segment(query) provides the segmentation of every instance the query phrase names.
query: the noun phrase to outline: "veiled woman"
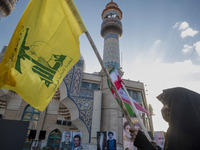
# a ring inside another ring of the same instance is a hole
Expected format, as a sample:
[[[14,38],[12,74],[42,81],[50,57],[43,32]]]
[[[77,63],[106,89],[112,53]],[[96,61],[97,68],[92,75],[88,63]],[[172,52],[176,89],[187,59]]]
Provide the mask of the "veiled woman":
[[[168,122],[169,126],[166,135],[165,147],[163,148],[166,150],[195,150],[200,149],[200,94],[197,93],[192,91],[185,88],[177,87],[178,88],[174,88],[163,90],[163,93],[158,96],[157,98],[162,102],[163,106],[162,111],[161,109],[162,115],[164,120]],[[135,129],[131,128],[131,130],[130,128],[131,134],[134,138],[136,136],[135,142],[136,146],[139,142],[139,146],[142,150],[147,150],[144,148],[149,147],[144,145],[141,143],[145,143],[149,144],[149,143],[143,135],[142,136],[139,130],[138,134]]]

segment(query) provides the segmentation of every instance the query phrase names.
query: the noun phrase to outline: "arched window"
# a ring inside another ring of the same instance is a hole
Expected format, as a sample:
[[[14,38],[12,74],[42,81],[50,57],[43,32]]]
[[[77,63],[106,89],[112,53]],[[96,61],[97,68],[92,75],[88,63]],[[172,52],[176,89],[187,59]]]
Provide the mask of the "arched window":
[[[24,144],[23,150],[31,150],[32,140],[29,139],[30,130],[36,130],[40,115],[40,111],[36,109],[29,105],[24,109],[24,112],[22,116],[22,119],[20,120],[26,121],[30,121],[28,130],[25,143]]]
[[[61,139],[62,135],[60,131],[57,129],[53,130],[49,135],[47,145],[47,146],[49,150],[59,150]]]

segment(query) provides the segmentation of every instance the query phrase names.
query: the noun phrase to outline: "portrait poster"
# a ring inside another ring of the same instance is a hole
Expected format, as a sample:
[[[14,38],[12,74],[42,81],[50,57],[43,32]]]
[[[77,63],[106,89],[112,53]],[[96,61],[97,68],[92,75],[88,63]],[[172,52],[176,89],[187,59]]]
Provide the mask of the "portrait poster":
[[[126,150],[137,150],[137,148],[132,144],[134,144],[134,140],[133,142],[131,135],[130,134],[129,128],[130,130],[130,125],[126,119],[127,118],[123,118],[123,149]],[[141,129],[140,125],[137,118],[131,118],[131,119],[133,123],[136,128]]]
[[[107,150],[116,150],[116,133],[112,131],[108,131],[107,134],[107,140],[106,147],[107,145]]]
[[[60,150],[71,150],[72,148],[72,132],[66,131],[62,133],[62,137],[60,146]]]
[[[105,150],[106,146],[107,136],[107,132],[97,132],[97,150]]]
[[[164,141],[165,143],[164,132],[162,131],[155,131],[154,134],[155,140],[160,147],[163,148],[164,148]]]
[[[72,150],[81,150],[82,146],[82,133],[80,132],[71,132],[73,133],[72,136],[73,134],[72,146]]]

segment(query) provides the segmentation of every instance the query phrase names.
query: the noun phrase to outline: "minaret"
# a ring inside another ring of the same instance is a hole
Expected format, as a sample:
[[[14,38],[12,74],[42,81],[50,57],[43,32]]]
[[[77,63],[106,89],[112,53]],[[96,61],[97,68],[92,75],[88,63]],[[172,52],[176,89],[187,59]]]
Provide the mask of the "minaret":
[[[106,67],[109,70],[114,67],[120,71],[120,66],[119,45],[119,38],[122,34],[122,23],[121,25],[122,14],[121,10],[117,7],[119,6],[111,0],[106,6],[102,13],[102,17],[103,21],[101,28],[101,34],[104,39],[104,49],[103,60]],[[101,114],[101,126],[100,130],[103,131],[112,131],[116,133],[117,147],[121,149],[122,149],[123,145],[123,131],[122,112],[117,103],[117,102],[112,94],[112,93],[108,87],[107,81],[107,77],[103,73],[102,76],[102,83],[101,87],[102,93]]]
[[[101,27],[101,34],[104,39],[104,46],[103,57],[103,61],[107,69],[113,68],[114,67],[117,69],[121,68],[120,67],[120,61],[119,42],[119,38],[122,34],[122,25],[121,21],[122,17],[122,13],[117,4],[112,1],[114,0],[111,0],[111,2],[107,4],[105,9],[104,9],[102,13],[102,17],[103,21]]]

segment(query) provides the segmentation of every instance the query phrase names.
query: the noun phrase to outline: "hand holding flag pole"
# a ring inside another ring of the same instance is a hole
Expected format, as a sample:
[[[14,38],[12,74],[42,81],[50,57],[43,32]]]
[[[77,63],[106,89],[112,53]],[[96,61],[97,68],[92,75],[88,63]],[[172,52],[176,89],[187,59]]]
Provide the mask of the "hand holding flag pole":
[[[130,96],[126,89],[125,85],[120,76],[118,72],[114,67],[110,72],[109,75],[110,73],[111,78],[115,85],[121,98],[123,101],[123,103],[129,114],[131,116],[133,112],[134,112],[134,113],[138,119],[139,122],[145,134],[150,141],[150,138],[147,131],[146,130],[145,126],[144,126],[140,116],[139,113],[140,112],[148,114],[150,114],[149,112],[133,99]],[[115,95],[112,87],[110,88],[114,96],[116,98],[116,95]],[[110,85],[108,81],[108,86],[110,87]],[[118,99],[115,100],[119,101],[118,100]]]
[[[148,133],[146,128],[145,127],[139,114],[138,111],[135,106],[127,90],[126,89],[126,88],[123,82],[122,81],[122,86],[129,99],[129,102],[130,100],[132,110],[134,111],[137,118],[144,133],[145,134],[149,141],[151,141],[151,139]]]

